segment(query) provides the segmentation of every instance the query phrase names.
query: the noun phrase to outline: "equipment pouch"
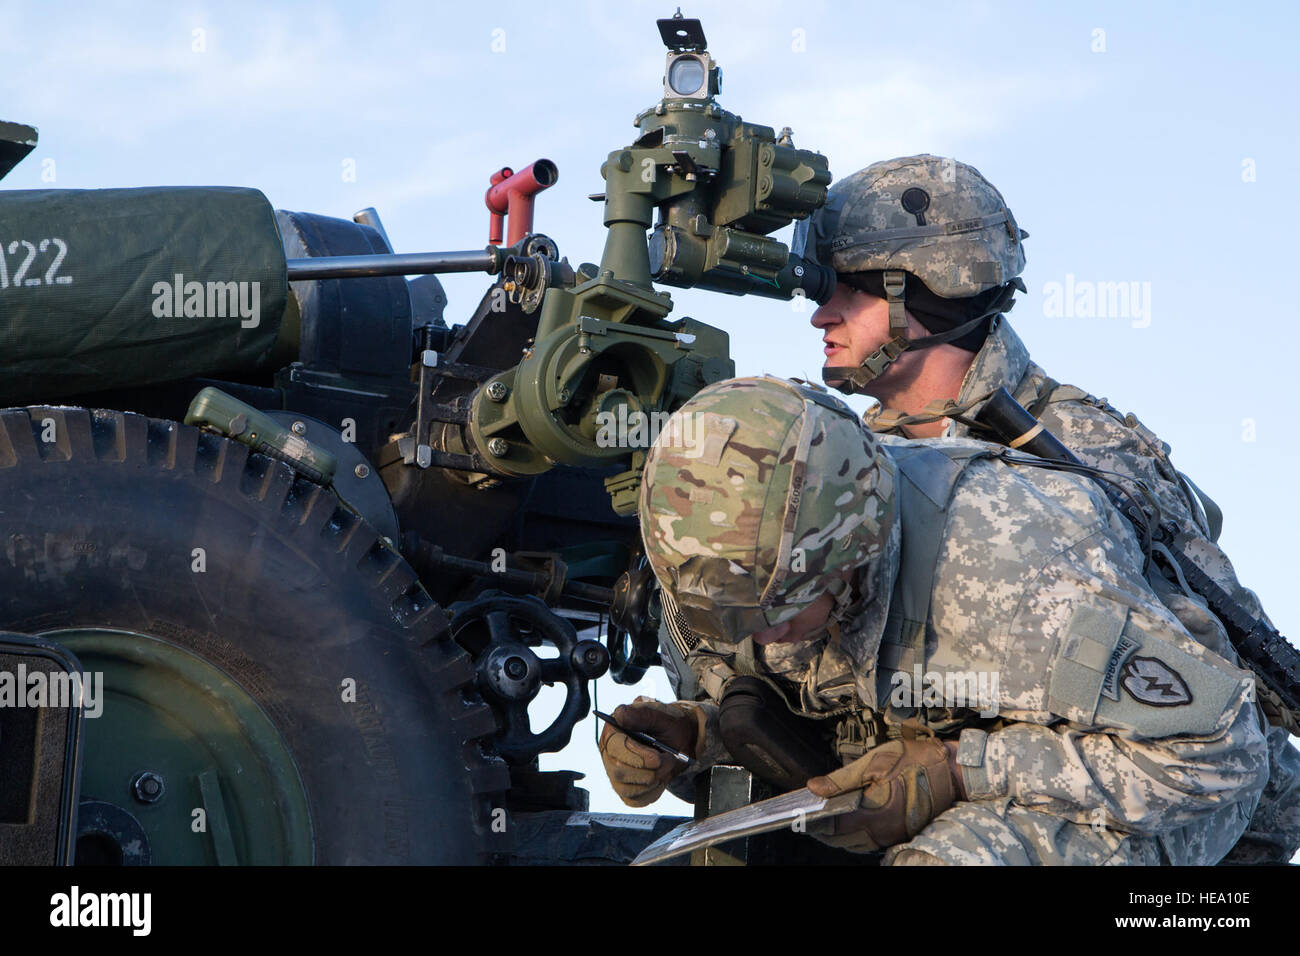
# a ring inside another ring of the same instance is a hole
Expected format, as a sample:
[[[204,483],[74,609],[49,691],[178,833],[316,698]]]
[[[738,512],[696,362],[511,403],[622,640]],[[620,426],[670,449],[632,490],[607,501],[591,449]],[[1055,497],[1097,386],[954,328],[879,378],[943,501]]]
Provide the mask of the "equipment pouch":
[[[828,773],[839,766],[818,722],[792,714],[773,689],[755,677],[738,677],[728,682],[722,697],[719,715],[719,729],[724,745],[733,758],[761,779],[784,793],[803,787],[810,778]]]

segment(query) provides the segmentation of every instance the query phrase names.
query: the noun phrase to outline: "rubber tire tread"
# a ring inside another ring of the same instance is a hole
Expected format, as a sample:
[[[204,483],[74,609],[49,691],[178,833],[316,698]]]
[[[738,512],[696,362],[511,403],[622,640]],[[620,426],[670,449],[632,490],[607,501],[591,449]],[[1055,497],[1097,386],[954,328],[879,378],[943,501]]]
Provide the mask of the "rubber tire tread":
[[[334,493],[297,475],[289,466],[218,435],[180,424],[120,411],[34,407],[0,411],[0,628],[29,634],[65,628],[110,628],[134,631],[178,645],[223,670],[257,701],[287,743],[303,781],[313,822],[317,864],[477,863],[498,855],[492,826],[509,780],[508,770],[485,743],[496,730],[495,717],[474,691],[471,659],[450,639],[445,614],[422,587],[413,569],[368,523],[342,505]],[[344,679],[356,681],[356,701],[344,701]],[[204,571],[196,572],[196,548],[203,549]]]

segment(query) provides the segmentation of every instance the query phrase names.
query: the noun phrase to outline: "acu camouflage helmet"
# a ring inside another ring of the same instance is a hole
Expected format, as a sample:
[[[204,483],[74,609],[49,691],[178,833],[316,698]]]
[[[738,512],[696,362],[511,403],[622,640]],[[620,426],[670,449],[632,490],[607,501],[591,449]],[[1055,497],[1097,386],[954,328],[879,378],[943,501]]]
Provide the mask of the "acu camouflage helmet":
[[[826,205],[796,229],[792,251],[831,267],[841,279],[859,273],[883,273],[883,290],[889,303],[891,340],[866,359],[860,369],[826,369],[825,378],[847,392],[860,391],[869,380],[876,378],[905,351],[946,343],[970,332],[991,315],[1008,308],[1015,288],[1024,288],[1018,277],[1026,264],[1022,241],[1027,235],[1018,225],[999,191],[974,168],[949,158],[923,154],[876,163],[838,182],[830,189]],[[907,276],[914,276],[933,294],[945,299],[968,299],[1001,287],[1004,291],[978,315],[955,328],[920,339],[907,340],[904,308]]]
[[[826,592],[836,598],[835,620],[848,608],[850,588],[842,572],[871,564],[886,546],[892,511],[894,465],[862,421],[846,404],[815,387],[767,376],[729,380],[706,387],[672,417],[647,456],[639,500],[639,514],[647,558],[663,590],[666,611],[677,614],[694,631],[729,644],[789,620]]]

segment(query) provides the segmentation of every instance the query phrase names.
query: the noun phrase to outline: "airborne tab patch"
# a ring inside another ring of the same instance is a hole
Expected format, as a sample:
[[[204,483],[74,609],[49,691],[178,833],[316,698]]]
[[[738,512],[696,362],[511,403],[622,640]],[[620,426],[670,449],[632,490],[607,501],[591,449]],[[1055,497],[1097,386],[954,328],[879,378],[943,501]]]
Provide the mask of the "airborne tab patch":
[[[1103,677],[1101,693],[1113,701],[1119,701],[1119,680],[1122,666],[1130,654],[1139,647],[1138,643],[1125,635],[1121,634],[1117,644],[1108,661]]]

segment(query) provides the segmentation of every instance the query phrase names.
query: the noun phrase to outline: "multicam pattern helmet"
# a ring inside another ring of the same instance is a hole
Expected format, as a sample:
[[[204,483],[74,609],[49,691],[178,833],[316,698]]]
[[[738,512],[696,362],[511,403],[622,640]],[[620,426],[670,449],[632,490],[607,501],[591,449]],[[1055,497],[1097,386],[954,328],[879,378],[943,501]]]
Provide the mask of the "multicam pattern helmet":
[[[671,418],[648,455],[638,503],[647,559],[663,589],[666,609],[677,612],[691,630],[727,644],[787,621],[827,591],[836,598],[836,616],[847,607],[849,590],[842,572],[870,564],[885,548],[891,518],[895,467],[856,413],[841,401],[815,387],[767,376],[732,379],[706,387]]]
[[[796,229],[794,251],[830,266],[837,274],[871,271],[902,271],[918,277],[934,294],[947,298],[967,298],[1010,282],[1024,270],[1025,257],[1021,240],[1025,237],[999,191],[972,166],[947,158],[924,154],[875,163],[836,183],[829,191],[826,205]]]

